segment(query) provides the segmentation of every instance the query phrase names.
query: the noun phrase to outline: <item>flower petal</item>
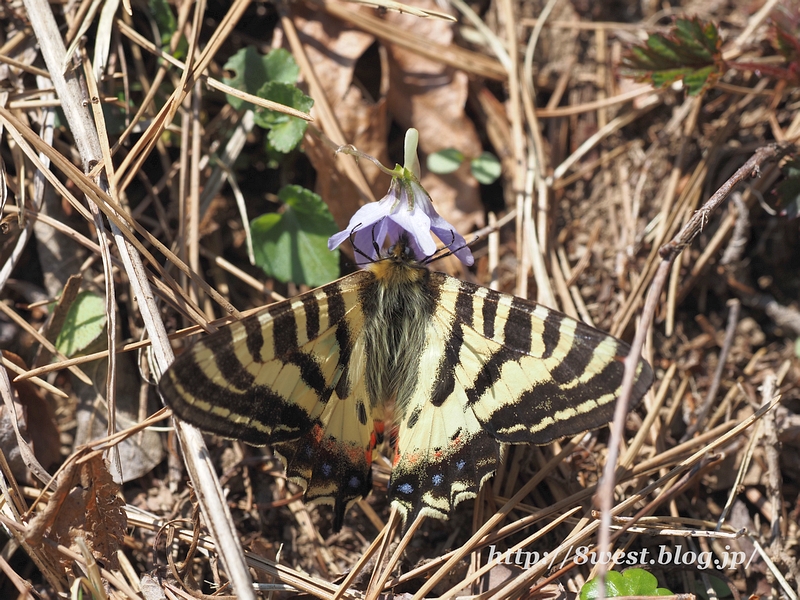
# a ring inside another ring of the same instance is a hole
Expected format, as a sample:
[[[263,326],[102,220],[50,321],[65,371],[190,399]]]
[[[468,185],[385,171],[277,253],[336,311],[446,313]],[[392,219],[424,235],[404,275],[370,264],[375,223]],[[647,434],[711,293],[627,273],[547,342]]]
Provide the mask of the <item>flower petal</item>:
[[[351,234],[348,228],[331,236],[328,241],[328,249],[332,251],[336,248],[348,238]]]
[[[387,196],[380,201],[367,204],[361,207],[352,217],[346,229],[331,236],[328,241],[328,249],[332,250],[337,247],[349,237],[354,235],[356,240],[361,240],[358,245],[359,250],[375,259],[371,231],[374,225],[384,219],[387,215],[388,210],[387,205],[391,206],[394,200]],[[364,236],[362,232],[367,232],[366,245],[363,245]],[[383,202],[389,198],[390,202]]]
[[[401,204],[398,210],[394,211],[390,216],[391,221],[400,227],[407,234],[409,238],[414,240],[417,248],[422,249],[422,255],[416,254],[417,258],[421,260],[435,253],[437,247],[430,234],[430,217],[416,207],[411,211],[408,210],[407,204]],[[390,235],[390,242],[393,243],[399,239],[399,235],[395,238]]]
[[[474,263],[474,259],[465,239],[454,229],[452,225],[436,213],[436,217],[432,219],[431,230],[464,265],[470,266]]]
[[[368,227],[370,228],[360,229],[355,232],[352,237],[352,244],[356,253],[368,258],[373,261],[378,258],[378,253],[373,243],[373,239],[377,240],[374,236],[374,227]],[[356,256],[356,262],[361,263],[362,261]]]

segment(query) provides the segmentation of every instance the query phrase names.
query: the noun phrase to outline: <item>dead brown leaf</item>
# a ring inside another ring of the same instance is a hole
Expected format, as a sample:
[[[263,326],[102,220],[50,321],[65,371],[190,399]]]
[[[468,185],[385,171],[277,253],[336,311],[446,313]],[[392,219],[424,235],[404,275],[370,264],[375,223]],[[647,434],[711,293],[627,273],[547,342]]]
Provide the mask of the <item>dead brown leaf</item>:
[[[356,63],[376,40],[373,36],[353,28],[325,12],[313,11],[296,4],[293,19],[315,74],[335,115],[346,142],[386,164],[388,160],[387,145],[388,123],[385,95],[388,85],[385,77],[377,84],[378,96],[372,97],[366,86],[355,78]],[[312,136],[306,136],[305,149],[317,173],[316,191],[325,199],[337,223],[344,227],[359,206],[359,195],[354,185],[342,175],[335,162],[339,160],[353,160],[348,157],[336,157],[331,150]],[[388,183],[379,170],[370,165],[363,171],[371,188],[377,199],[385,194]],[[312,116],[318,117],[318,112],[312,109]]]
[[[23,380],[12,384],[16,390],[20,402],[24,410],[24,417],[20,424],[23,433],[29,435],[34,453],[39,462],[47,470],[61,459],[59,434],[56,425],[55,414],[53,408],[43,396],[39,388],[28,380]],[[5,349],[2,356],[26,371],[27,367],[22,358]],[[17,441],[12,431],[11,443],[13,447],[12,452],[6,452],[6,447],[2,448],[7,457],[18,454]],[[20,480],[28,480],[27,475]],[[13,463],[11,468],[16,468]],[[5,417],[1,420],[5,422]],[[27,467],[23,466],[27,472]]]
[[[476,129],[464,110],[468,92],[468,79],[466,73],[393,45],[382,45],[377,60],[367,61],[359,80],[356,76],[357,63],[376,40],[373,36],[355,29],[326,13],[297,7],[293,16],[309,59],[346,140],[391,168],[387,144],[390,117],[405,129],[413,127],[420,131],[420,142],[423,155],[447,148],[456,148],[470,158],[480,155],[482,148]],[[476,182],[466,164],[455,173],[443,177],[425,173],[421,182],[436,201],[437,210],[464,234],[483,224],[483,212]],[[337,169],[331,150],[310,136],[306,136],[305,149],[317,172],[317,192],[325,199],[338,223],[343,226],[358,207],[358,195],[354,187]],[[399,33],[413,26],[416,33],[442,44],[451,44],[453,35],[451,23],[437,19],[421,19],[391,12],[384,15],[387,21],[397,26]],[[369,164],[364,171],[375,196],[381,198],[388,188],[387,178]],[[433,2],[414,2],[415,6],[431,10],[437,9]]]
[[[82,537],[98,561],[107,566],[118,568],[116,552],[121,546],[127,524],[123,501],[119,494],[120,486],[113,481],[105,461],[99,453],[93,453],[83,458],[70,462],[58,478],[56,490],[50,497],[44,509],[31,522],[27,540],[33,546],[50,547],[41,543],[44,538],[80,553],[80,549],[75,542],[76,538]],[[69,569],[72,562],[61,554],[52,557],[65,569]],[[54,548],[47,554],[56,554]]]
[[[483,149],[474,125],[465,112],[468,89],[467,73],[422,57],[398,46],[388,45],[390,92],[388,97],[389,109],[393,117],[404,128],[415,127],[420,133],[420,148],[424,156],[447,148],[454,148],[462,152],[468,159],[478,157]],[[463,234],[483,225],[483,212],[477,183],[465,163],[461,169],[447,176],[424,174],[422,184],[436,202],[437,210]],[[453,37],[452,23],[437,19],[419,19],[398,13],[387,13],[385,19],[397,26],[398,31],[413,29],[415,33],[441,44],[451,44]],[[438,7],[433,1],[421,0],[410,3],[420,8],[434,10]]]

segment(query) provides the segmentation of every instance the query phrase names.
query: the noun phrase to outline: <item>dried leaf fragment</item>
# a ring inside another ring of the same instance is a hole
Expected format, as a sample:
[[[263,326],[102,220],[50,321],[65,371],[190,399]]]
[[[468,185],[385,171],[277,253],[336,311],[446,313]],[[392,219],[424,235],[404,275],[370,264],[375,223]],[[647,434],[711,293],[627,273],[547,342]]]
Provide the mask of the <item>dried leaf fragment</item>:
[[[113,568],[118,568],[116,552],[121,546],[127,522],[123,509],[124,503],[118,494],[120,487],[112,479],[105,461],[99,453],[92,453],[69,464],[59,477],[55,492],[51,495],[44,510],[32,520],[27,540],[33,546],[41,545],[42,539],[45,538],[81,553],[75,541],[79,536],[83,538],[97,560]],[[72,562],[60,554],[56,559],[67,570]]]

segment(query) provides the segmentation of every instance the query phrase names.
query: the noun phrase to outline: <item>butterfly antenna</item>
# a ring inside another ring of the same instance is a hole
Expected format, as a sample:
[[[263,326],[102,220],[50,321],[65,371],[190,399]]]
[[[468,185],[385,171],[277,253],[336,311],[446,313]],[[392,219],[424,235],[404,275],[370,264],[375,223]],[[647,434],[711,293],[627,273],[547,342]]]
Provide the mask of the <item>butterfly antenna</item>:
[[[376,256],[380,257],[381,254],[379,246],[375,237],[375,231],[376,225],[373,225],[371,233],[372,235],[372,239],[373,249],[375,250]]]
[[[354,236],[361,226],[361,224],[357,224],[351,231],[349,238],[354,252],[366,259],[364,262],[355,261],[355,264],[360,267],[366,264],[370,264],[376,262],[374,258],[363,252],[355,243]],[[378,256],[380,256],[380,254],[378,246],[374,236],[374,227],[373,225],[372,234],[372,244]]]
[[[454,255],[461,250],[470,246],[470,244],[476,242],[479,238],[477,235],[471,243],[465,243],[454,249],[450,249],[450,245],[454,243],[456,238],[453,230],[450,230],[452,239],[449,243],[445,244],[445,247],[439,249],[432,255],[421,262],[426,265],[449,256]]]

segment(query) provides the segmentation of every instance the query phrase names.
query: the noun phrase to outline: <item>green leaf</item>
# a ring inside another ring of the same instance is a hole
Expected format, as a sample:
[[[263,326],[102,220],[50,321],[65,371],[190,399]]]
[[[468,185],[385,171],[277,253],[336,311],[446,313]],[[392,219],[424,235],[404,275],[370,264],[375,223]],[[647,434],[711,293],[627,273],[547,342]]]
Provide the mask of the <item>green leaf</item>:
[[[659,588],[657,580],[650,572],[640,568],[633,568],[623,572],[611,571],[606,572],[606,597],[633,596],[657,596],[672,595],[671,591],[664,588]],[[600,596],[599,580],[595,578],[588,581],[582,586],[579,596],[579,600],[591,600]]]
[[[177,28],[177,21],[170,6],[166,0],[148,0],[148,7],[155,20],[161,39],[161,46],[163,51],[169,51],[170,42]],[[188,48],[188,42],[185,36],[181,35],[178,43],[172,55],[176,58],[183,59],[186,55]]]
[[[493,154],[489,152],[483,152],[479,157],[471,161],[471,171],[473,175],[481,184],[490,185],[500,177],[502,167],[498,158]]]
[[[223,68],[233,73],[233,77],[223,79],[224,83],[239,90],[255,95],[267,80],[267,70],[264,62],[264,58],[252,45],[241,49],[226,62]],[[255,109],[254,105],[246,102],[234,96],[226,95],[228,103],[237,110],[244,108]]]
[[[233,77],[223,79],[227,85],[254,95],[259,95],[259,91],[270,81],[292,84],[297,80],[299,69],[290,53],[284,49],[275,49],[265,56],[261,54],[252,45],[241,49],[226,62],[224,69],[233,73]],[[238,110],[244,107],[254,109],[253,105],[233,96],[227,95],[228,104]]]
[[[434,173],[441,174],[447,174],[456,171],[465,159],[465,157],[463,153],[453,148],[448,148],[428,155],[426,163],[428,169]]]
[[[224,68],[233,73],[233,77],[224,79],[226,84],[254,95],[306,112],[313,106],[313,100],[304,94],[294,85],[299,73],[299,69],[291,54],[284,49],[275,49],[265,56],[261,55],[254,47],[249,46],[242,49],[228,60]],[[270,146],[281,153],[288,153],[297,146],[306,131],[307,121],[256,106],[228,94],[227,98],[230,105],[237,109],[247,108],[255,110],[255,121],[257,125],[270,130],[267,137]]]
[[[677,19],[673,30],[668,34],[654,34],[649,36],[645,45],[628,48],[622,58],[623,72],[639,81],[647,81],[658,87],[664,87],[682,79],[689,95],[695,95],[711,86],[722,74],[726,68],[721,51],[721,40],[716,26],[710,22],[704,22],[695,17],[690,19]]]
[[[278,48],[269,52],[263,59],[265,69],[267,77],[266,81],[272,81],[290,84],[296,83],[299,75],[299,68],[290,52],[282,48]]]
[[[161,45],[168,45],[173,34],[177,27],[177,22],[173,13],[168,3],[164,0],[148,0],[148,8],[155,21],[161,36]]]
[[[301,140],[306,130],[308,124],[305,120],[267,109],[260,108],[256,109],[255,124],[269,129],[268,140],[273,147],[280,152],[287,153],[294,149]],[[279,82],[268,82],[258,90],[258,96],[294,108],[307,113],[313,105],[314,101],[293,85]]]
[[[286,207],[282,212],[265,214],[253,220],[251,226],[256,262],[268,275],[282,281],[290,281],[315,287],[333,280],[339,275],[339,251],[328,251],[327,241],[338,229],[327,207],[318,195],[300,186],[291,185],[283,188],[278,195]]]
[[[722,580],[709,573],[708,577],[715,594],[716,598],[726,598],[732,596],[732,592],[728,584]],[[704,600],[709,600],[709,594],[702,582],[696,579],[694,582],[695,591],[695,595]]]
[[[778,195],[781,208],[781,215],[792,219],[800,216],[800,159],[793,159],[785,164],[782,168],[785,179],[776,186],[776,191]]]
[[[67,357],[71,357],[86,349],[103,334],[106,324],[105,302],[102,297],[92,292],[85,291],[78,294],[68,311],[62,328],[57,337],[55,345],[58,350]]]

